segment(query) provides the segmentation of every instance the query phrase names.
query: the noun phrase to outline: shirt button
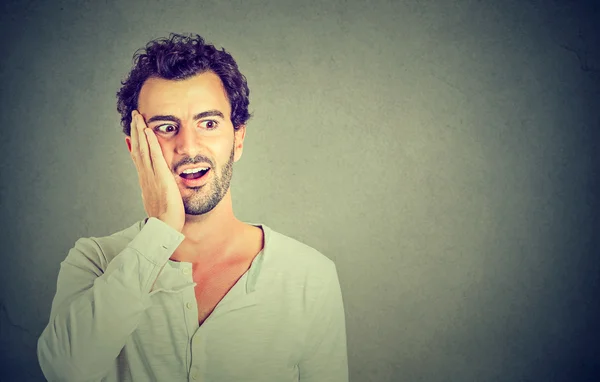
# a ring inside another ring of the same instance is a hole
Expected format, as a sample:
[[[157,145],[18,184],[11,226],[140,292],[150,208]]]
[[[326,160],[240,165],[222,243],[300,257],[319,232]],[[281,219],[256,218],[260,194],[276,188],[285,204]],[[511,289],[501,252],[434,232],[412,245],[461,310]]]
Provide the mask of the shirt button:
[[[191,273],[191,269],[189,268],[183,268],[182,272],[184,273],[182,274],[189,275]]]
[[[193,306],[191,302],[187,302],[186,305],[186,306],[188,309],[192,309],[192,305]]]

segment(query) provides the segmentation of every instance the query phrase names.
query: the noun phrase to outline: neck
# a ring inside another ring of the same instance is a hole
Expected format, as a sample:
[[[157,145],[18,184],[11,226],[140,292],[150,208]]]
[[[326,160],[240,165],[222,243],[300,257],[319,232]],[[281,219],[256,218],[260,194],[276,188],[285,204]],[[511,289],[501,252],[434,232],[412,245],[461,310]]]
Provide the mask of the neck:
[[[244,227],[244,223],[238,220],[233,213],[232,201],[229,189],[226,194],[216,207],[208,213],[201,215],[186,215],[186,220],[182,232],[185,236],[188,245],[194,247],[195,258],[200,259],[213,258],[217,256],[221,257],[229,252],[233,246],[236,236]]]

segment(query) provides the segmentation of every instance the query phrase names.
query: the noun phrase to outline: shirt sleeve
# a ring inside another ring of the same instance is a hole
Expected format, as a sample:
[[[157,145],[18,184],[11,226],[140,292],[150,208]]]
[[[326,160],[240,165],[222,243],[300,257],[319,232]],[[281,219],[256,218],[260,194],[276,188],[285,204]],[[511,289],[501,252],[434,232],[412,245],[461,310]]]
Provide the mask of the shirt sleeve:
[[[341,290],[336,269],[333,265],[329,281],[323,291],[320,300],[316,303],[313,318],[307,334],[306,347],[301,361],[299,365],[299,382],[348,382],[348,367],[346,334],[345,315]]]
[[[141,230],[127,246],[109,262],[103,272],[101,265],[105,256],[94,238],[79,239],[61,264],[57,282],[57,291],[52,303],[50,320],[38,340],[37,347],[38,360],[45,377],[50,381],[97,381],[106,375],[131,334],[137,327],[142,313],[152,304],[149,294],[160,272],[174,251],[184,239],[184,235],[158,219],[150,217]]]

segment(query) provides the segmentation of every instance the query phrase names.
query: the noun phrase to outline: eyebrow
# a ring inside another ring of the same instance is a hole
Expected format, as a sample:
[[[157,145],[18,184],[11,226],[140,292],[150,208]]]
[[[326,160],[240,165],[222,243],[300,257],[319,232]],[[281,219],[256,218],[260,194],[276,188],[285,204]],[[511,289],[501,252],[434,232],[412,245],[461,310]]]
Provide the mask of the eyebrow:
[[[146,122],[146,124],[157,121],[169,121],[181,124],[181,120],[173,115],[156,115],[149,118]],[[195,114],[193,118],[194,121],[207,117],[219,117],[224,119],[223,113],[218,110],[214,109]]]

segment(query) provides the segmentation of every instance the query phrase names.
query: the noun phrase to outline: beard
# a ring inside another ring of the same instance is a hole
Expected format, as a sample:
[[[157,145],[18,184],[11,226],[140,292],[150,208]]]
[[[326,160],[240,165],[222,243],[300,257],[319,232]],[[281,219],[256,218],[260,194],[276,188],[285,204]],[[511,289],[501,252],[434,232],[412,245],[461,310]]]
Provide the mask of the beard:
[[[190,188],[195,191],[191,196],[183,198],[185,213],[189,215],[201,215],[209,212],[216,207],[226,194],[230,186],[232,175],[232,171],[234,159],[234,147],[232,147],[231,153],[228,161],[218,173],[212,167],[210,171],[215,171],[210,182],[203,186]]]

